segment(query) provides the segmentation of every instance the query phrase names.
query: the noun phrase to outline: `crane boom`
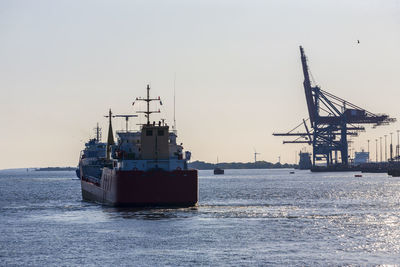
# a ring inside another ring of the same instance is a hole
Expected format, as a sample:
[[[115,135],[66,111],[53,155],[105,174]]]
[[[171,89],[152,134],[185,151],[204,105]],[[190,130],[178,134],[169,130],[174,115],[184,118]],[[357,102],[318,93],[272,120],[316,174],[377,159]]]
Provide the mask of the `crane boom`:
[[[314,125],[316,114],[315,113],[316,107],[316,103],[314,103],[313,96],[313,90],[310,79],[309,73],[309,69],[307,63],[307,58],[304,52],[304,50],[302,46],[300,46],[301,59],[302,65],[303,74],[304,78],[303,85],[305,91],[306,101],[308,109],[311,125]]]

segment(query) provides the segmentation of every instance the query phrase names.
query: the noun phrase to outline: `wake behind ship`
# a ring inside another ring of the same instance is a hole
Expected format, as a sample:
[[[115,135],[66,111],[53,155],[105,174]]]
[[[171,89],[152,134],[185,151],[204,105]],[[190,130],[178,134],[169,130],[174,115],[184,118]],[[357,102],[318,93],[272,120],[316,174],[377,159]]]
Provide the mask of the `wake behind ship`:
[[[147,123],[141,126],[140,131],[128,131],[128,118],[137,115],[114,115],[109,111],[109,127],[107,144],[100,142],[99,133],[99,128],[97,128],[97,138],[90,140],[81,154],[79,162],[82,196],[84,200],[92,201],[115,206],[196,206],[198,201],[198,175],[197,170],[187,168],[187,162],[192,154],[187,150],[184,156],[182,144],[177,144],[177,137],[176,130],[170,131],[168,126],[164,121],[156,123],[150,123],[150,114],[160,111],[150,111],[150,101],[161,101],[160,98],[151,99],[149,95],[150,87],[147,85],[147,98],[137,98],[136,101],[144,101],[147,105],[147,110],[139,112],[146,115]],[[113,117],[125,117],[127,126],[125,131],[117,131],[117,143],[114,143],[112,121]]]

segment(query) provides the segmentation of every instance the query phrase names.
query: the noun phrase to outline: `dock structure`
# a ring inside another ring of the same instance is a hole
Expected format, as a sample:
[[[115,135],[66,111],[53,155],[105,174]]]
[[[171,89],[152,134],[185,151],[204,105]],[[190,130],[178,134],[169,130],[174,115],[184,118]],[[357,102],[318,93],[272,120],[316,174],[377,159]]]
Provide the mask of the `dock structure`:
[[[289,132],[281,133],[274,133],[273,136],[288,136],[295,137],[295,140],[283,141],[284,144],[291,143],[301,143],[311,145],[313,149],[312,162],[313,166],[321,162],[325,163],[327,167],[340,165],[347,168],[349,164],[348,143],[348,136],[357,136],[360,131],[365,131],[364,125],[370,124],[374,126],[385,125],[396,121],[396,119],[392,118],[385,114],[375,114],[357,106],[322,89],[317,85],[311,83],[310,74],[306,56],[303,47],[300,46],[300,51],[302,67],[304,78],[303,84],[309,116],[309,118],[304,120],[296,127]],[[300,132],[298,130],[304,126],[304,129]],[[340,153],[340,160],[337,158]]]

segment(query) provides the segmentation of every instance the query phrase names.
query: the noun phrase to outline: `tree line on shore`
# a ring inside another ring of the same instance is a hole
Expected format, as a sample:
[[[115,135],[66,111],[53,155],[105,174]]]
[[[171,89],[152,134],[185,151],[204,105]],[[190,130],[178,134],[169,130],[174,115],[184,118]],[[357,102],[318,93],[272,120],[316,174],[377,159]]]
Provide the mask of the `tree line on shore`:
[[[207,170],[214,169],[217,167],[223,169],[261,169],[294,168],[298,166],[294,164],[286,164],[288,163],[283,164],[279,163],[272,163],[264,161],[250,162],[244,163],[240,162],[222,163],[215,164],[213,163],[209,163],[202,161],[194,161],[187,164],[191,168],[203,170]]]

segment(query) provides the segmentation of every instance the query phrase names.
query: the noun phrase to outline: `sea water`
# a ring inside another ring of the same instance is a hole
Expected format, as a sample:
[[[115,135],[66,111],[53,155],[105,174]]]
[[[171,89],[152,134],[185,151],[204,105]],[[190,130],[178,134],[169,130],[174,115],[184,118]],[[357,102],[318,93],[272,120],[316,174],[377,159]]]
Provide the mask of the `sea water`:
[[[97,266],[178,266],[219,265],[241,266],[258,265],[268,266],[275,265],[359,265],[400,264],[400,178],[393,178],[383,174],[365,174],[361,177],[355,177],[353,173],[314,173],[296,170],[292,175],[288,169],[273,170],[264,169],[260,170],[225,170],[225,175],[214,176],[211,171],[199,171],[199,203],[197,208],[165,209],[119,209],[82,201],[79,181],[74,172],[0,171],[0,266],[69,266],[74,265]]]

